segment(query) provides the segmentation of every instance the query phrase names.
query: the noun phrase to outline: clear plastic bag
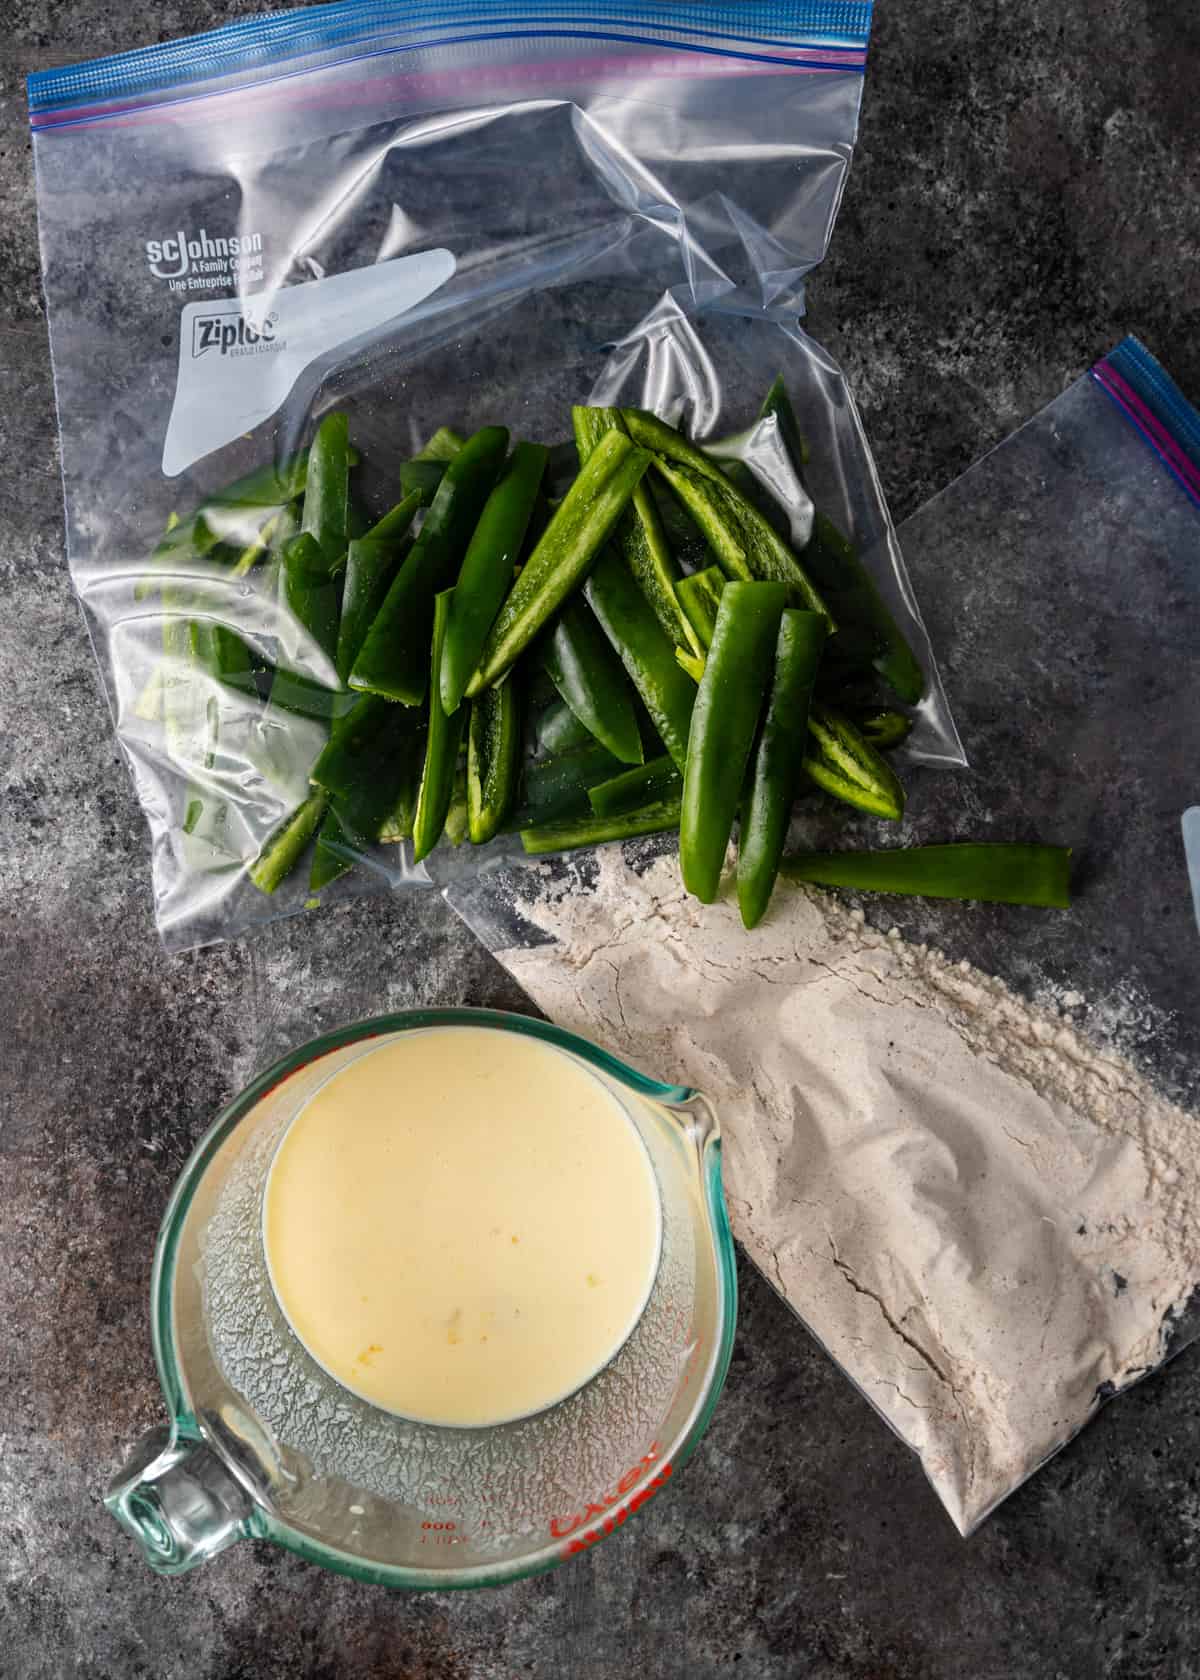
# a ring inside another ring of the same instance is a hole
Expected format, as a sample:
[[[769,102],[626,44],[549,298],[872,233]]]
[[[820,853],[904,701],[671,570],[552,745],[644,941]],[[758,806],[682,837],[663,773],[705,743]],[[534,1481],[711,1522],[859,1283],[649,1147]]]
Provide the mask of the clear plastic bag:
[[[300,799],[329,723],[281,709],[260,669],[227,672],[197,649],[196,625],[234,630],[259,663],[331,692],[330,662],[281,603],[277,554],[295,511],[297,457],[325,413],[347,412],[364,523],[395,502],[397,469],[442,424],[466,433],[489,422],[552,445],[569,438],[572,403],[632,401],[684,422],[698,441],[738,433],[753,470],[771,478],[769,428],[747,431],[771,379],[783,373],[809,442],[812,499],[852,538],[929,676],[905,754],[911,763],[963,764],[963,756],[851,394],[830,358],[798,329],[806,276],[826,252],[855,138],[870,10],[866,0],[754,0],[732,12],[700,5],[638,4],[604,20],[581,0],[426,5],[352,1],[243,21],[197,38],[30,78],[42,246],[61,432],[70,564],[151,832],[157,924],[172,949],[221,938],[310,901],[304,866],[268,898],[249,881],[247,868]],[[406,844],[373,846],[333,893],[429,882]],[[790,509],[799,541],[807,504]]]
[[[1200,416],[1148,349],[1129,336],[1049,405],[905,522],[900,535],[930,579],[930,619],[962,711],[973,766],[969,778],[932,778],[912,808],[922,839],[975,837],[982,821],[991,833],[1017,839],[1042,838],[1077,846],[1076,905],[1069,918],[1034,918],[1003,955],[1014,983],[1052,995],[1066,983],[1090,996],[1095,1031],[1142,1064],[1171,1098],[1200,1112],[1200,1013],[1192,1005],[1200,975],[1200,944],[1191,912],[1181,820],[1200,800],[1194,745],[1200,738],[1200,687],[1195,678],[1200,621]],[[963,955],[988,968],[991,934],[975,916],[957,919]],[[915,918],[910,931],[924,938],[928,923]]]
[[[635,1057],[649,1050],[663,1076],[719,1093],[734,1234],[881,1416],[916,1453],[951,1518],[965,1535],[1113,1398],[1200,1337],[1200,951],[1191,893],[1200,877],[1200,684],[1200,417],[1138,341],[1130,338],[901,526],[929,592],[931,627],[958,702],[973,766],[968,776],[915,778],[900,843],[1042,840],[1078,848],[1070,913],[856,894],[849,903],[877,928],[865,1016],[847,1005],[824,1040],[814,973],[853,972],[859,933],[806,959],[813,916],[783,902],[765,942],[720,940],[712,915],[672,904],[648,878],[664,841],[628,845],[623,879],[597,854],[499,868],[449,885],[447,899],[553,1019]],[[865,1227],[874,1268],[832,1309],[817,1266],[781,1272],[798,1250],[850,1255]],[[916,1020],[946,1010],[942,1055],[921,1059]],[[1045,1095],[1065,1129],[1021,1132],[1029,1103]],[[652,950],[683,953],[672,984],[646,985]],[[836,1188],[858,1155],[873,1162],[870,1188]],[[781,1126],[769,1106],[772,1081],[797,1097]],[[906,1018],[903,1005],[922,973],[935,977]],[[853,1137],[837,1147],[833,1116],[851,1113]],[[896,1331],[900,1357],[877,1337],[881,1317]],[[888,990],[893,935],[903,980]],[[985,1075],[954,1059],[965,1042]]]

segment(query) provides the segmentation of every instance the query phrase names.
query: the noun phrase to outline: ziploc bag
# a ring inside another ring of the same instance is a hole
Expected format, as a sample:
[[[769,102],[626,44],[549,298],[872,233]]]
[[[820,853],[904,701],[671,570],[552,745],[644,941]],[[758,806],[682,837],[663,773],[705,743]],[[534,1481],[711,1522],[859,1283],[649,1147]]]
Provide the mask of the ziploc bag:
[[[1073,905],[1067,912],[797,890],[777,895],[765,924],[745,939],[731,902],[700,909],[683,895],[663,840],[503,868],[451,884],[448,899],[550,1018],[715,1097],[724,1136],[724,1177],[734,1232],[772,1284],[919,1460],[953,1522],[967,1534],[1111,1398],[1196,1339],[1200,1318],[1200,940],[1192,903],[1200,730],[1200,418],[1141,344],[1130,338],[902,526],[901,541],[915,555],[973,766],[964,776],[915,775],[899,843],[1038,840],[1077,847]],[[801,806],[793,827],[809,845],[812,816]]]
[[[95,643],[118,733],[151,828],[157,925],[172,949],[225,937],[309,901],[307,857],[270,898],[247,878],[252,862],[302,799],[331,722],[288,709],[281,686],[338,697],[328,656],[285,604],[279,565],[302,510],[306,450],[322,417],[344,411],[356,457],[350,527],[362,531],[398,500],[398,469],[443,425],[466,435],[492,422],[551,446],[568,440],[573,402],[641,403],[706,440],[728,436],[770,480],[769,440],[751,425],[771,380],[782,372],[808,438],[810,497],[852,538],[929,678],[904,755],[913,763],[962,764],[962,754],[851,394],[834,362],[798,328],[806,277],[827,249],[855,138],[870,13],[866,0],[753,0],[735,10],[641,2],[614,15],[576,0],[434,5],[352,0],[234,22],[210,34],[30,78],[41,240],[59,411],[70,567]],[[337,843],[358,865],[332,892],[429,883],[404,843],[358,848],[345,833]],[[790,511],[794,543],[806,541],[813,507],[802,491]],[[225,631],[236,636],[234,670],[220,656]]]

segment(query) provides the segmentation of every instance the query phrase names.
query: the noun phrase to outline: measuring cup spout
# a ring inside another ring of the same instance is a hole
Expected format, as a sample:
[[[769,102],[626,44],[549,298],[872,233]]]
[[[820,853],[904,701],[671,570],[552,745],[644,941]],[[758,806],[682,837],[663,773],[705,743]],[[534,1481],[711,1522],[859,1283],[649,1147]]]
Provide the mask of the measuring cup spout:
[[[110,1484],[103,1501],[111,1514],[140,1544],[146,1561],[158,1574],[179,1575],[217,1555],[249,1531],[245,1526],[254,1505],[250,1497],[210,1447],[182,1424],[155,1429],[142,1438],[126,1466]]]
[[[679,1126],[695,1153],[697,1161],[702,1164],[706,1155],[720,1139],[720,1127],[716,1111],[711,1101],[703,1092],[693,1089],[681,1100],[664,1102],[663,1106]]]

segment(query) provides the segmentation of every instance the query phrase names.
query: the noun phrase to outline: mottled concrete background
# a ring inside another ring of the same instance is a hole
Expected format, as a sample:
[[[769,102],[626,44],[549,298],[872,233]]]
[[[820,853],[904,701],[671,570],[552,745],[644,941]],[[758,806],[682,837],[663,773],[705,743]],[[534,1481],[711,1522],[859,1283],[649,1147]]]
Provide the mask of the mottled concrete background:
[[[549,1675],[842,1680],[1077,1680],[1200,1676],[1200,1360],[1190,1356],[1119,1402],[966,1545],[954,1535],[916,1465],[748,1268],[728,1391],[694,1464],[621,1538],[565,1570],[498,1595],[404,1598],[338,1581],[267,1548],[242,1546],[205,1571],[171,1584],[150,1576],[100,1508],[96,1492],[133,1437],[161,1417],[144,1308],[154,1233],[173,1178],[212,1112],[249,1074],[311,1026],[422,1000],[520,1005],[516,990],[438,901],[367,902],[218,951],[166,961],[151,929],[146,835],[103,711],[89,647],[67,585],[22,77],[28,70],[198,30],[249,8],[206,1],[8,0],[0,46],[0,787],[2,1165],[0,1191],[0,1675],[211,1680],[376,1676],[381,1680],[468,1680]],[[1200,13],[1143,0],[1079,0],[1072,6],[884,0],[873,44],[861,143],[831,257],[812,289],[810,326],[840,357],[856,384],[894,511],[902,518],[1052,396],[1128,329],[1140,333],[1193,393],[1200,392],[1200,132]]]

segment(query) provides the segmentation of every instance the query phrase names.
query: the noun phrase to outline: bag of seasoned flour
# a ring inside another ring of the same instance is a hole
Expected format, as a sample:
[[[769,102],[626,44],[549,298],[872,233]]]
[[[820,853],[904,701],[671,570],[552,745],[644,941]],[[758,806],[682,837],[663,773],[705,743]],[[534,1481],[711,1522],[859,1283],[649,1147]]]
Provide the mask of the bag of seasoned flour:
[[[1041,841],[1076,847],[1074,901],[1069,911],[793,890],[777,895],[765,924],[747,937],[732,897],[705,908],[683,893],[673,849],[656,840],[462,880],[449,899],[551,1019],[714,1099],[723,1126],[725,1183],[734,1232],[765,1275],[919,1460],[952,1520],[964,1535],[1078,1431],[1104,1402],[1193,1342],[1200,1330],[1200,938],[1192,900],[1200,885],[1200,683],[1200,417],[1142,345],[1130,338],[901,527],[920,578],[972,764],[965,775],[915,777],[903,828],[884,842]],[[810,845],[821,811],[801,808],[792,839]]]
[[[504,528],[519,564],[577,472],[572,405],[638,405],[778,489],[781,433],[762,401],[781,374],[802,429],[803,485],[786,472],[783,544],[809,545],[816,506],[855,550],[926,674],[904,752],[911,763],[962,764],[961,751],[852,397],[836,365],[799,328],[806,279],[827,250],[855,139],[870,18],[870,0],[755,0],[732,10],[668,0],[610,15],[582,0],[466,0],[458,6],[349,0],[237,20],[208,34],[30,77],[43,265],[60,421],[70,567],[95,641],[117,730],[150,825],[157,924],[172,949],[227,936],[321,896],[430,883],[412,840],[422,826],[479,844],[520,814],[471,801],[467,737],[428,744],[434,594],[446,593],[496,475],[542,474],[541,489]],[[711,561],[703,538],[668,501],[648,575],[660,613],[678,620],[670,579]],[[537,748],[532,699],[515,723],[508,684],[478,721],[479,757],[502,757],[522,728]],[[419,771],[431,754],[447,765],[442,804],[417,811]],[[332,757],[322,757],[365,691],[384,703],[366,708]]]

